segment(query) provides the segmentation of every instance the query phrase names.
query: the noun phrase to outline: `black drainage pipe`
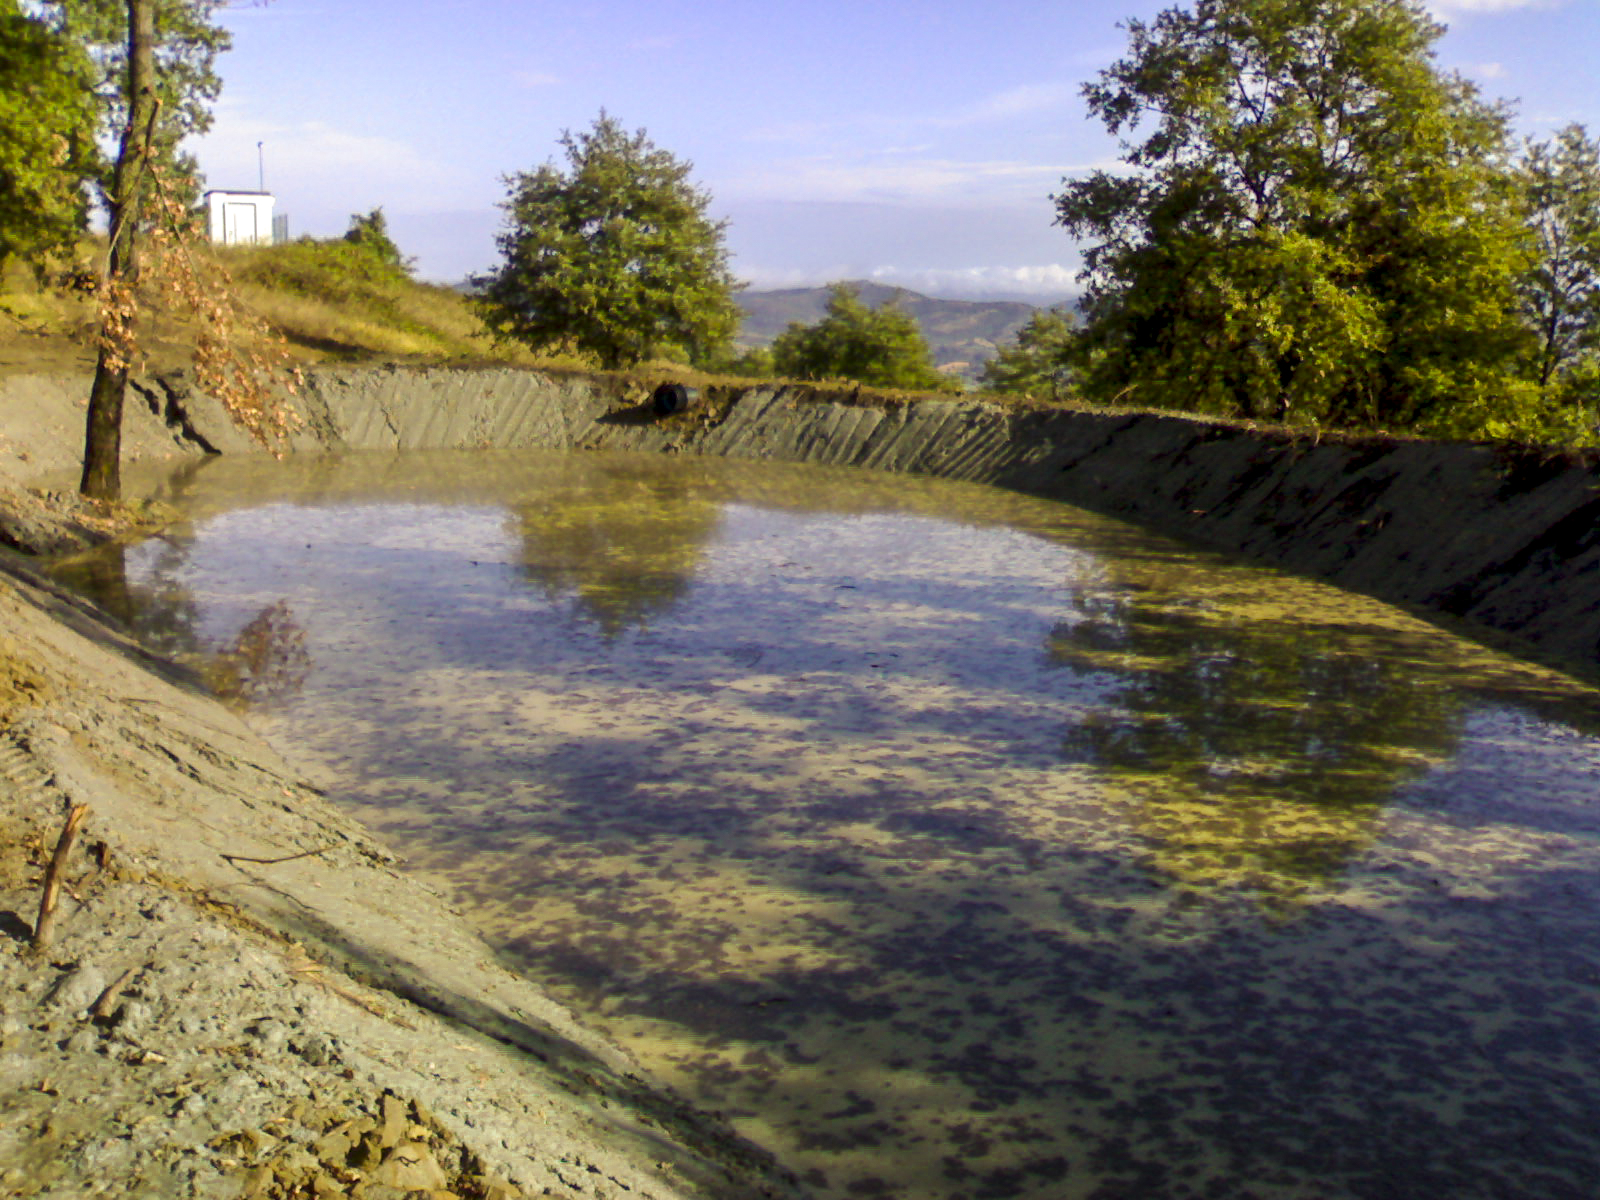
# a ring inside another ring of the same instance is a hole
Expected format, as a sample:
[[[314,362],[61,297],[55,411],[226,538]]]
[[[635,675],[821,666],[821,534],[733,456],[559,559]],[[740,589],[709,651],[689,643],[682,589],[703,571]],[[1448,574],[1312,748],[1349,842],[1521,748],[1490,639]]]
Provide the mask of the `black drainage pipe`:
[[[698,405],[700,398],[700,390],[680,383],[668,383],[660,384],[653,393],[651,402],[655,413],[662,416],[670,415]]]

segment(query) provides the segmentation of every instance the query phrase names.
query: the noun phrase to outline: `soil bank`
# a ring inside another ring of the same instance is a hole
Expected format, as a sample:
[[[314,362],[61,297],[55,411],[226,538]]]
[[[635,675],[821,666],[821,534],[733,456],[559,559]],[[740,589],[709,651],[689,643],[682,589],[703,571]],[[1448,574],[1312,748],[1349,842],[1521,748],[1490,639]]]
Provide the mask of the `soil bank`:
[[[92,607],[46,582],[16,551],[0,551],[0,1115],[0,1197],[358,1197],[364,1200],[510,1200],[531,1197],[775,1200],[802,1194],[768,1155],[647,1079],[631,1060],[523,979],[503,969],[447,902],[404,873],[395,857],[306,782],[194,679],[130,642]],[[59,465],[81,419],[74,388],[60,383],[35,390],[21,410],[4,399],[7,472]],[[104,536],[105,520],[50,497],[13,493],[1,526],[15,543],[59,549]],[[68,864],[54,941],[39,954],[27,948],[44,872],[67,806],[90,806]],[[194,438],[142,407],[130,413],[128,447],[135,456],[194,452]]]
[[[367,449],[521,447],[687,452],[851,465],[954,477],[1052,497],[1458,622],[1458,628],[1592,675],[1600,670],[1600,453],[1278,431],[1165,414],[1055,409],[1025,410],[944,398],[870,400],[850,392],[753,385],[706,387],[697,406],[661,419],[648,404],[655,379],[519,370],[385,367],[317,370],[297,404],[308,422],[291,447],[299,452]],[[0,381],[0,483],[76,469],[85,384],[78,376],[22,376]],[[125,453],[131,458],[254,450],[212,400],[194,394],[181,374],[148,383],[129,411]]]
[[[309,424],[296,445],[310,450],[501,447],[591,448],[694,453],[850,465],[944,476],[1027,491],[1140,523],[1184,539],[1332,583],[1451,622],[1456,631],[1491,639],[1591,676],[1600,670],[1600,454],[1376,437],[1333,437],[1160,414],[1053,409],[1025,410],[944,398],[870,401],[856,393],[753,385],[705,388],[699,405],[665,418],[656,417],[647,399],[657,380],[519,371],[398,368],[318,372],[301,404]],[[164,420],[224,452],[246,448],[213,406],[194,401],[180,380],[159,391]]]

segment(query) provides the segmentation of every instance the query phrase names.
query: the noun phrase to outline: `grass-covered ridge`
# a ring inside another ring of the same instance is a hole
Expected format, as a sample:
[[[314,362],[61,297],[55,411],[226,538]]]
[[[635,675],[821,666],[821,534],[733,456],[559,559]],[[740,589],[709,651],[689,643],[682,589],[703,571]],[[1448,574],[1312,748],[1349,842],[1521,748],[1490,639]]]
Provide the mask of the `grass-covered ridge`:
[[[526,365],[579,362],[534,355],[522,347],[495,342],[486,331],[469,298],[456,289],[413,279],[400,262],[389,261],[358,241],[304,238],[278,245],[253,247],[198,246],[190,250],[206,273],[229,279],[239,308],[257,316],[286,341],[290,356],[303,363],[338,362],[498,363]],[[90,239],[81,244],[75,259],[35,266],[12,260],[0,272],[0,374],[92,369],[97,323],[93,293],[84,286],[104,248]],[[151,306],[142,319],[141,343],[152,369],[180,366],[187,358],[196,331],[190,318]]]
[[[271,247],[215,247],[202,243],[191,252],[225,271],[242,309],[258,316],[284,340],[291,358],[302,364],[509,365],[621,374],[643,398],[664,377],[703,387],[719,388],[757,383],[736,358],[699,367],[665,359],[649,360],[622,372],[601,372],[594,361],[580,354],[536,354],[525,347],[492,338],[469,296],[457,289],[413,279],[397,251],[387,255],[360,241],[342,238],[301,239]],[[104,242],[86,238],[73,258],[36,266],[15,259],[0,265],[0,375],[93,373],[97,322],[92,285],[93,269],[104,256]],[[770,375],[770,366],[756,373],[762,386],[788,388],[795,400],[899,407],[925,393],[865,385],[850,379],[802,380]],[[141,338],[148,370],[168,370],[190,364],[196,328],[189,318],[152,306],[142,319]],[[1426,436],[1402,429],[1340,428],[1205,414],[1205,424],[1321,441],[1412,440]],[[965,397],[1014,409],[1102,409],[1073,392],[1055,397],[978,390],[968,391]],[[1530,439],[1543,447],[1592,447],[1596,434],[1586,429],[1583,436]],[[1173,410],[1141,404],[1118,404],[1115,411],[1176,415]]]
[[[328,239],[303,238],[273,246],[219,247],[203,243],[191,249],[197,260],[225,272],[240,308],[264,320],[299,363],[384,363],[536,366],[599,371],[597,363],[582,354],[539,354],[491,336],[469,296],[457,289],[413,279],[392,243],[343,237]],[[104,243],[86,238],[73,261],[52,262],[39,269],[14,259],[0,270],[0,375],[93,370],[97,321],[93,293],[84,286],[104,252]],[[164,370],[188,364],[196,330],[192,320],[152,302],[141,319],[141,342],[151,370]],[[733,363],[697,369],[681,361],[659,359],[640,363],[622,375],[656,381],[665,375],[701,386],[750,381]],[[764,376],[762,382],[856,401],[902,403],[915,393],[863,385],[854,380],[800,381]],[[1015,397],[988,397],[1024,403]]]
[[[235,280],[239,300],[285,337],[298,355],[312,361],[384,359],[479,360],[531,363],[539,360],[522,348],[493,343],[468,298],[456,289],[412,279],[401,266],[387,262],[359,243],[342,239],[324,240],[302,239],[274,246],[218,248],[217,258]]]

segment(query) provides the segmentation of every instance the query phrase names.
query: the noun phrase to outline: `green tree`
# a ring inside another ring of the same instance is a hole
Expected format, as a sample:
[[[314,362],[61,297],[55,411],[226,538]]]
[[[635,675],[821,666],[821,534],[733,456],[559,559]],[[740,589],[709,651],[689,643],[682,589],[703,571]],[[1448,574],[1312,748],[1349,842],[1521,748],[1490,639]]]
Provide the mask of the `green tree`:
[[[988,390],[1061,400],[1072,377],[1071,363],[1076,332],[1076,319],[1070,308],[1062,306],[1038,310],[1024,324],[1011,342],[1000,347],[995,357],[984,364],[980,384]]]
[[[724,242],[725,223],[707,217],[710,194],[690,183],[691,165],[654,145],[642,129],[631,134],[603,111],[589,132],[562,134],[566,171],[549,162],[533,171],[508,176],[507,227],[497,240],[503,261],[496,271],[478,280],[481,313],[497,335],[541,349],[567,345],[594,355],[607,369],[633,364],[664,346],[679,346],[698,362],[727,343],[739,322]]]
[[[954,391],[960,384],[937,370],[916,321],[893,301],[874,309],[863,303],[855,286],[843,282],[830,285],[825,317],[810,326],[792,323],[772,344],[773,365],[778,374],[801,379],[848,379],[875,386],[913,390]]]
[[[775,374],[773,356],[770,347],[755,346],[743,349],[729,348],[704,360],[700,365],[708,372],[744,378],[769,378]]]
[[[1100,172],[1066,184],[1056,199],[1058,223],[1086,242],[1086,330],[1079,343],[1080,387],[1092,399],[1274,419],[1415,427],[1441,433],[1502,433],[1515,424],[1519,392],[1512,370],[1527,335],[1515,318],[1513,290],[1527,244],[1508,164],[1505,114],[1481,102],[1471,85],[1436,69],[1431,48],[1442,31],[1413,0],[1198,0],[1193,10],[1167,9],[1151,23],[1129,22],[1130,52],[1085,89],[1091,111],[1119,136],[1149,120],[1155,125],[1143,142],[1123,142],[1127,173]]]
[[[97,110],[89,89],[94,67],[82,48],[23,12],[17,0],[0,0],[0,264],[9,257],[36,258],[40,253],[69,246],[86,226],[88,198],[82,183],[94,170]]]
[[[389,233],[385,215],[381,206],[365,214],[352,214],[344,241],[366,252],[377,260],[379,264],[401,275],[409,276],[414,260],[404,255]]]
[[[156,159],[174,166],[172,177],[197,178],[194,161],[178,153],[178,143],[187,136],[203,133],[211,126],[211,106],[221,92],[221,80],[215,69],[216,56],[231,47],[231,34],[216,22],[216,13],[227,5],[225,0],[152,0],[152,74],[157,116],[150,136]],[[32,0],[30,6],[49,27],[88,54],[94,68],[89,87],[99,111],[99,136],[105,142],[118,142],[130,116],[128,88],[130,28],[128,0]],[[106,163],[98,179],[103,190],[110,187],[112,166]]]
[[[154,129],[160,113],[154,66],[154,0],[128,0],[127,103],[107,199],[109,213],[108,252],[101,302],[100,340],[96,370],[87,406],[81,492],[84,496],[102,500],[120,499],[120,456],[122,419],[128,379],[134,364],[138,303],[133,289],[140,275],[141,223],[152,172]]]
[[[1530,373],[1544,394],[1556,403],[1569,405],[1585,400],[1592,406],[1600,389],[1600,145],[1588,138],[1583,125],[1571,125],[1560,131],[1550,143],[1530,145],[1523,164],[1531,226],[1537,239],[1537,258],[1521,287],[1522,308],[1537,337]]]
[[[121,426],[127,384],[141,357],[138,327],[141,311],[155,291],[163,307],[187,306],[197,323],[193,354],[197,385],[220,402],[238,424],[264,445],[284,437],[299,421],[281,393],[295,393],[300,373],[289,365],[281,338],[272,336],[260,320],[240,311],[230,278],[213,260],[202,274],[192,243],[198,241],[198,221],[183,193],[193,188],[177,163],[175,140],[162,144],[163,131],[199,128],[185,107],[189,100],[215,93],[215,87],[193,74],[202,61],[209,72],[209,50],[191,45],[194,57],[172,47],[191,44],[174,31],[191,28],[180,17],[203,24],[217,5],[211,0],[124,0],[125,49],[103,54],[126,67],[121,101],[109,107],[118,125],[118,150],[104,195],[108,216],[108,249],[99,300],[98,360],[87,406],[81,494],[99,500],[119,499]],[[58,6],[68,19],[83,13],[109,18],[108,6],[98,0],[75,0]],[[174,124],[163,126],[167,97],[174,98]],[[220,34],[210,47],[226,46],[226,36]],[[167,20],[165,43],[158,19]]]

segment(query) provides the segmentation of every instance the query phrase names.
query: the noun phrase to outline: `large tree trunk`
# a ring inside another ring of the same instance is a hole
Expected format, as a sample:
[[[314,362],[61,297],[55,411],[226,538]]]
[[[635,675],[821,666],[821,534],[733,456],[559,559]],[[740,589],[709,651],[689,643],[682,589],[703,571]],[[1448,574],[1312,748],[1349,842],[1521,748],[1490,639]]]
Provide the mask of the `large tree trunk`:
[[[144,176],[149,163],[157,103],[154,74],[154,0],[127,0],[129,37],[128,118],[120,140],[111,189],[107,278],[112,290],[112,303],[118,303],[116,285],[134,283],[138,272],[137,229]],[[89,401],[80,492],[89,498],[119,499],[122,415],[130,367],[128,338],[118,338],[119,345],[106,345],[107,324],[102,317],[102,342]],[[135,315],[130,311],[125,318],[130,336]]]

